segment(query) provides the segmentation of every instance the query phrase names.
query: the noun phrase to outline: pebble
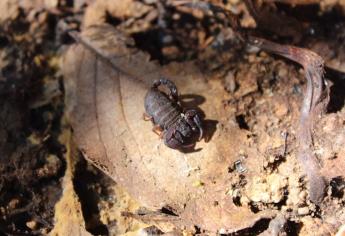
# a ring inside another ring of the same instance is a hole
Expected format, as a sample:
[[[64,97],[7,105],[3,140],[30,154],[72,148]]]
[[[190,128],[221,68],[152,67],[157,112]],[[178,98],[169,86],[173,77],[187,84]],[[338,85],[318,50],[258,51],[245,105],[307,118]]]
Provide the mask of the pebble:
[[[277,116],[277,117],[281,118],[287,115],[289,110],[288,109],[287,105],[283,103],[279,103],[275,105],[275,113]]]
[[[301,207],[303,208],[298,208],[297,212],[299,216],[300,215],[303,216],[304,215],[308,215],[309,213],[309,207]]]
[[[284,68],[280,68],[278,72],[278,76],[281,78],[283,78],[287,76],[288,74],[288,73],[287,69],[283,67]]]
[[[16,199],[12,199],[8,204],[9,209],[14,209],[18,206],[19,202],[19,200],[15,198]]]
[[[307,196],[307,192],[305,191],[301,191],[299,194],[299,199],[303,201],[305,200]]]
[[[27,223],[26,221],[26,226],[31,229],[33,230],[36,229],[37,225],[37,222],[35,221],[28,221]]]
[[[234,74],[230,71],[229,71],[226,76],[225,79],[225,86],[226,90],[230,92],[230,93],[234,93],[236,89],[236,83]]]

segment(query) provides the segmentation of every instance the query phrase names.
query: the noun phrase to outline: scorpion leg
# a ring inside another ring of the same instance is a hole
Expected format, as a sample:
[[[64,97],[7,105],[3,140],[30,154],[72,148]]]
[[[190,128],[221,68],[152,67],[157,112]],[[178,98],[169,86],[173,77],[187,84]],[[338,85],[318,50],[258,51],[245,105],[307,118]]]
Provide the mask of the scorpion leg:
[[[199,139],[200,141],[203,136],[203,132],[202,123],[198,113],[196,110],[187,110],[185,113],[185,117],[186,121],[192,128],[194,131],[197,127],[199,131]]]
[[[155,80],[152,86],[152,88],[157,88],[161,85],[165,85],[169,90],[170,91],[169,96],[169,98],[175,102],[178,102],[178,91],[176,85],[171,81],[165,78],[160,78],[159,80]]]
[[[160,138],[163,138],[163,130],[159,125],[155,125],[152,130],[153,132],[157,134]]]
[[[153,117],[147,114],[148,113],[143,113],[143,120],[146,121],[153,121]]]

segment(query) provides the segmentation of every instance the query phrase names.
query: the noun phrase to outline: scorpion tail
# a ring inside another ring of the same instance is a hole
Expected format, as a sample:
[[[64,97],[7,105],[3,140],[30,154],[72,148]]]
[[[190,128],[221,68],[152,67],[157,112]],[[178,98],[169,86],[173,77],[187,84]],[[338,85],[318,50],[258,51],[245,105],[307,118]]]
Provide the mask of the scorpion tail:
[[[157,88],[161,85],[165,85],[169,90],[170,92],[169,94],[170,98],[176,102],[178,101],[178,91],[176,85],[170,80],[163,77],[158,80],[155,80],[153,83],[152,88]]]

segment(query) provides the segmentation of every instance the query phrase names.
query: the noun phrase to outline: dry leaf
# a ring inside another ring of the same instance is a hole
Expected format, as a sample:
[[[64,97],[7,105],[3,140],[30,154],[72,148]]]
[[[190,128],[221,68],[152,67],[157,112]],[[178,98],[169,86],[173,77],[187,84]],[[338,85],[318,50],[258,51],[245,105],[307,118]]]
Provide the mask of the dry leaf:
[[[234,232],[252,226],[261,218],[271,218],[274,214],[269,211],[261,211],[255,214],[247,207],[235,206],[228,192],[231,178],[235,175],[228,172],[229,167],[236,161],[241,150],[245,150],[249,157],[245,164],[249,171],[243,174],[248,182],[261,171],[258,164],[256,149],[248,147],[247,132],[239,129],[236,123],[230,120],[221,102],[228,96],[219,80],[206,82],[206,77],[195,68],[192,63],[176,64],[162,69],[150,61],[147,56],[133,47],[132,41],[115,31],[111,26],[103,25],[85,30],[78,38],[81,43],[70,48],[65,56],[63,68],[65,79],[67,109],[76,141],[86,158],[114,179],[119,185],[124,186],[131,196],[150,209],[158,209],[166,207],[178,215],[174,223],[181,227],[193,227],[197,225],[208,231]],[[208,143],[201,141],[195,146],[198,151],[188,154],[167,148],[159,138],[151,131],[152,123],[143,121],[142,116],[144,109],[144,97],[151,83],[162,75],[167,77],[176,83],[182,95],[188,95],[193,99],[187,103],[193,107],[198,106],[206,115],[205,126],[206,134],[211,137]],[[196,182],[204,183],[196,186]]]

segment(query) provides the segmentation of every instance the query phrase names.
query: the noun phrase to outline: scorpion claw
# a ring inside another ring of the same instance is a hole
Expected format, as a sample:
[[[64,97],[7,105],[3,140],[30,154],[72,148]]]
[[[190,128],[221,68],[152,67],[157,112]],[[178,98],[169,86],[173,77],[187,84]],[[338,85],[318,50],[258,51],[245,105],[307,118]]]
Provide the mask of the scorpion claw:
[[[200,117],[196,115],[193,119],[195,123],[199,130],[199,141],[202,139],[203,135],[203,130],[201,122],[199,118]]]
[[[198,140],[200,141],[201,140],[203,136],[203,132],[202,123],[197,111],[195,110],[189,110],[185,112],[185,118],[187,122],[191,127],[193,131],[195,131],[197,127],[199,131],[199,136]]]
[[[200,130],[199,141],[203,138],[203,130],[201,126],[199,129]]]

